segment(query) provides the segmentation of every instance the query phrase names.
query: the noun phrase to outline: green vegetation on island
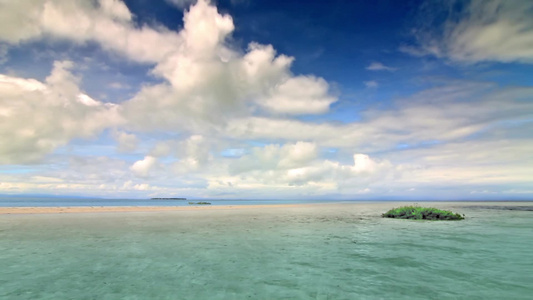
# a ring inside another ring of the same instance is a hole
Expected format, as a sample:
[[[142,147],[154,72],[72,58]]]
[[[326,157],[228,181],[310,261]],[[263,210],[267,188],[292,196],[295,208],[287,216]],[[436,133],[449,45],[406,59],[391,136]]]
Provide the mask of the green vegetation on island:
[[[435,208],[428,208],[416,206],[405,206],[393,209],[392,209],[382,215],[382,217],[391,218],[405,219],[424,220],[461,220],[465,218],[459,214],[448,211]]]
[[[189,205],[211,205],[211,203],[209,202],[204,202],[200,201],[202,202],[188,202]]]

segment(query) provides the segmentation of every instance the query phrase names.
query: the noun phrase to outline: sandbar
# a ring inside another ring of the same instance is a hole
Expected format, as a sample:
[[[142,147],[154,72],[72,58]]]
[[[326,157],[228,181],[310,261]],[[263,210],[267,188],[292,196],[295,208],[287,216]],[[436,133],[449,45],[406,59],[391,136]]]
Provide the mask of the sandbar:
[[[126,212],[152,212],[175,211],[215,210],[255,209],[272,208],[280,208],[303,207],[317,205],[315,204],[269,204],[267,205],[216,205],[194,206],[83,206],[61,207],[0,207],[0,215],[7,214],[47,214],[70,213],[85,213]]]
[[[300,209],[304,208],[317,209],[325,209],[342,210],[346,209],[371,210],[386,210],[400,206],[417,204],[421,206],[430,206],[438,208],[478,208],[501,207],[507,206],[512,207],[533,207],[533,202],[529,201],[506,202],[508,201],[492,202],[458,201],[451,202],[445,201],[418,202],[414,201],[411,202],[403,201],[394,202],[392,201],[381,201],[377,202],[334,202],[312,203],[282,204],[248,205],[225,205],[181,206],[82,206],[60,207],[0,207],[0,215],[19,214],[56,214],[79,213],[117,213],[152,212],[207,211],[226,210],[224,211],[237,210],[253,210],[274,209]]]

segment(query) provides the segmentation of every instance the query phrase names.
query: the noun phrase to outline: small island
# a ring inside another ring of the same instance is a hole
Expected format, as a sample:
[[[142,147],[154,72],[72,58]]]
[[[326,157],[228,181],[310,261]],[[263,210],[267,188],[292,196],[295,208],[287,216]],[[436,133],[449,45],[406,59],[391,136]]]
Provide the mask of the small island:
[[[382,217],[387,218],[409,219],[420,220],[461,220],[465,218],[457,213],[452,213],[454,212],[433,208],[427,208],[415,206],[406,206],[392,209],[382,215]]]
[[[205,202],[199,201],[201,202],[188,202],[189,205],[211,205],[211,203],[209,202]]]
[[[151,200],[186,200],[186,198],[151,198]]]

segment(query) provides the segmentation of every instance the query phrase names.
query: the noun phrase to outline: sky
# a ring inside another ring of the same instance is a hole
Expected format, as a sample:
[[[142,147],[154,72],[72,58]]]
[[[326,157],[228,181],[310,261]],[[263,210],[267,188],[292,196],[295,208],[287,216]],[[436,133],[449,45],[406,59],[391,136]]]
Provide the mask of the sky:
[[[187,0],[1,0],[0,5],[0,194],[68,195],[113,198],[177,197],[200,198],[299,199],[522,200],[533,199],[533,2],[528,0],[405,0],[347,1]]]

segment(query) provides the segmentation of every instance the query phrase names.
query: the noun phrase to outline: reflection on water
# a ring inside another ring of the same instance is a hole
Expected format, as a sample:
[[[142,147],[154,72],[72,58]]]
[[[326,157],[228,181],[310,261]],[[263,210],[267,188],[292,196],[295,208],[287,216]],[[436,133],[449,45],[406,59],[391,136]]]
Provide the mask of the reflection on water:
[[[328,206],[255,210],[172,212],[153,213],[41,215],[0,216],[0,298],[15,299],[327,299],[529,299],[531,291],[532,247],[531,230],[533,223],[530,212],[511,210],[499,211],[465,207],[454,210],[467,215],[467,220],[456,222],[411,221],[379,218],[384,209],[346,204],[342,206]]]

